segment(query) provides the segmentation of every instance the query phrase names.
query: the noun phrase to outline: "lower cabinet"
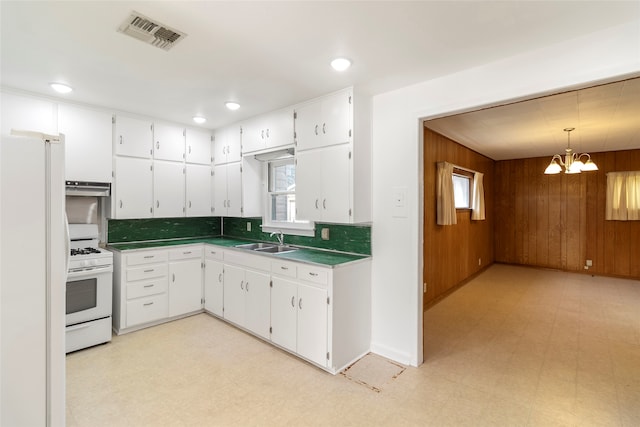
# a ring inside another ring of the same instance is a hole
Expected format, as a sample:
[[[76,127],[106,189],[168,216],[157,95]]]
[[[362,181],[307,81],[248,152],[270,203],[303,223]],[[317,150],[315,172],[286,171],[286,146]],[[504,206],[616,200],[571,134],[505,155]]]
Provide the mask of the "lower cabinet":
[[[223,306],[224,286],[223,278],[224,270],[222,261],[223,259],[223,251],[216,247],[206,245],[205,250],[204,292],[204,309],[208,312],[220,317],[223,317]]]
[[[203,250],[200,244],[200,247],[187,247],[171,250],[169,254],[169,317],[171,317],[197,311],[202,309],[202,282],[203,276],[202,269],[203,265],[202,260]]]

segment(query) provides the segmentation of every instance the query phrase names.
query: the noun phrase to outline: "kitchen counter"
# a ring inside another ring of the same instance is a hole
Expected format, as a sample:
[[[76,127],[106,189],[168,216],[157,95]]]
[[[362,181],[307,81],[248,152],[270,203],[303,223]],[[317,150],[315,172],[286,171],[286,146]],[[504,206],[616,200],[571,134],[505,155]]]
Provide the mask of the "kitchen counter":
[[[284,259],[327,267],[333,267],[370,258],[370,256],[330,251],[303,247],[298,247],[299,249],[293,252],[277,253],[263,253],[244,249],[234,248],[238,245],[253,242],[245,240],[226,237],[209,237],[205,238],[178,239],[133,243],[121,243],[108,245],[106,249],[118,251],[159,248],[179,245],[196,244],[204,243],[229,248],[246,253],[250,253],[262,256]]]

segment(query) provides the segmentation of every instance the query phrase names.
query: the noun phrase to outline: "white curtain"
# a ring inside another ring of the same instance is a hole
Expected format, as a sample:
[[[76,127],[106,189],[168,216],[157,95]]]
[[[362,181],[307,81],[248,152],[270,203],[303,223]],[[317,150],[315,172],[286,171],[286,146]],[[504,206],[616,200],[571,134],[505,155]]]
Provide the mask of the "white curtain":
[[[640,171],[630,171],[626,172],[607,172],[606,214],[605,220],[640,220]]]
[[[475,172],[473,182],[472,210],[471,219],[474,220],[485,220],[485,202],[484,197],[483,178],[483,174],[479,172]]]
[[[452,225],[457,223],[456,216],[455,200],[453,182],[453,165],[446,162],[439,162],[437,165],[437,187],[436,191],[437,203],[437,225]]]

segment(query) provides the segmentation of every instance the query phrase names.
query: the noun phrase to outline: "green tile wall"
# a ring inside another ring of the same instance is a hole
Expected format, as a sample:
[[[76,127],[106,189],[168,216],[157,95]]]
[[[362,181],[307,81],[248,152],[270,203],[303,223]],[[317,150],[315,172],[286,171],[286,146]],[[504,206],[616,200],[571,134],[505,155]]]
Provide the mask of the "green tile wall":
[[[332,224],[316,223],[315,228],[315,237],[285,235],[285,243],[290,244],[355,253],[367,255],[371,255],[371,229],[370,225],[354,225]],[[224,236],[263,241],[275,241],[276,237],[270,237],[270,233],[263,233],[261,230],[262,218],[223,218],[223,232]],[[329,228],[330,240],[322,240],[320,236],[322,228]],[[251,222],[251,232],[246,231],[246,227],[247,222]]]
[[[217,236],[221,234],[221,217],[196,217],[194,218],[162,218],[142,219],[120,220],[108,220],[107,229],[107,239],[108,243],[119,243],[169,239]]]

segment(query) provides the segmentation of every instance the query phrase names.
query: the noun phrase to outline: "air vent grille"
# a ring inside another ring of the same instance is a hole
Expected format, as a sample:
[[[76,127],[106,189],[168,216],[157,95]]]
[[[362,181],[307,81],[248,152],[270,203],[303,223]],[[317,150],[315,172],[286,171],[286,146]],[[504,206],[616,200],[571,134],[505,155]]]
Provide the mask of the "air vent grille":
[[[156,22],[137,12],[133,11],[129,17],[122,23],[118,30],[119,31],[151,45],[167,51],[184,38],[187,34],[171,28],[163,24]]]

